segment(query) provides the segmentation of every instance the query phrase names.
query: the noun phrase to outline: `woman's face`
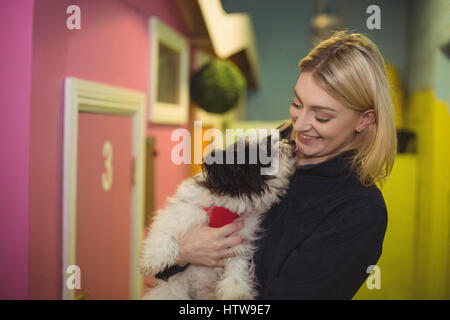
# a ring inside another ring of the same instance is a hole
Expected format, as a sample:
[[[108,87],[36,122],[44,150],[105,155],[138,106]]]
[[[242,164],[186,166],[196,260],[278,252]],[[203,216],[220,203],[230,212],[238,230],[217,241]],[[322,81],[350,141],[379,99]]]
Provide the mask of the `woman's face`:
[[[296,134],[295,139],[297,146],[297,150],[303,154],[305,158],[299,158],[298,165],[313,164],[326,160],[329,155],[342,149],[351,142],[355,135],[355,131],[362,132],[375,118],[373,109],[363,112],[359,112],[346,107],[326,93],[323,89],[318,86],[313,79],[311,72],[302,72],[298,80],[294,89],[294,98],[290,108],[290,116],[293,122],[293,127]]]

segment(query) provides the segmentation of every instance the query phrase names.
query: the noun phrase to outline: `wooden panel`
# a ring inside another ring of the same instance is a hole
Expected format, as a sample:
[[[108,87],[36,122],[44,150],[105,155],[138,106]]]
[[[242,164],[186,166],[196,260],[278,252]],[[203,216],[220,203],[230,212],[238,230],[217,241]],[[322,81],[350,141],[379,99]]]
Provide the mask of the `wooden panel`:
[[[145,199],[145,218],[144,225],[147,226],[150,222],[155,210],[155,158],[157,154],[155,147],[155,137],[148,137],[146,140],[146,175],[145,182],[146,186],[145,191],[146,194]]]

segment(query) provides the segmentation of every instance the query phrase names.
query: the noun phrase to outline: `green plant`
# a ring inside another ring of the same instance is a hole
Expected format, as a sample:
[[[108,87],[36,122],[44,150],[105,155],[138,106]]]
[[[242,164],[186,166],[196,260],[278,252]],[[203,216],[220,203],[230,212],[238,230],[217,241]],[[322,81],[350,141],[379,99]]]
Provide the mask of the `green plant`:
[[[224,60],[213,60],[205,65],[192,76],[191,83],[191,98],[197,105],[208,112],[222,114],[234,108],[244,93],[246,88],[246,80],[237,66],[232,62]]]

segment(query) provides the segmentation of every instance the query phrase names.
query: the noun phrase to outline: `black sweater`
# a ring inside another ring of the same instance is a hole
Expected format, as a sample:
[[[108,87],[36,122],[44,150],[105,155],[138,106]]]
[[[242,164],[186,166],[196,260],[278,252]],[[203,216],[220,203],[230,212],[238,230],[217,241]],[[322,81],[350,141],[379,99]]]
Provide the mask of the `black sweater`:
[[[371,265],[375,265],[380,257],[387,224],[387,211],[382,194],[376,186],[363,187],[351,171],[345,158],[350,152],[346,152],[331,159],[315,165],[299,166],[292,177],[287,195],[266,213],[262,225],[264,230],[257,244],[257,251],[254,257],[259,294],[258,299],[351,299],[368,277],[367,268]],[[173,267],[156,276],[160,278],[166,278],[185,268]]]
[[[258,250],[255,255],[256,275],[259,285],[259,299],[351,299],[368,277],[367,268],[377,263],[382,251],[382,245],[387,225],[387,211],[382,194],[376,186],[363,187],[350,169],[349,161],[343,158],[351,153],[347,152],[315,165],[299,166],[292,177],[288,193],[284,199],[265,214],[263,225],[264,231],[257,245]]]

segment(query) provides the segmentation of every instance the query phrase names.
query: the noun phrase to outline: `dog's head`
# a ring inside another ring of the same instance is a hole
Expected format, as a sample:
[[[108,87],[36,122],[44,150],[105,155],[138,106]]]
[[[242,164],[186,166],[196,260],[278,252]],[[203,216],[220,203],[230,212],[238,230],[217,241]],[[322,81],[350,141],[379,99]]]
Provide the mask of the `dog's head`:
[[[259,138],[241,138],[224,150],[215,150],[206,156],[202,165],[202,172],[205,179],[203,185],[209,189],[212,193],[220,195],[227,195],[235,197],[247,196],[250,200],[254,196],[262,196],[266,191],[272,187],[276,187],[277,183],[271,183],[276,178],[289,178],[295,168],[295,142],[284,139],[279,139],[279,135],[272,134]]]

